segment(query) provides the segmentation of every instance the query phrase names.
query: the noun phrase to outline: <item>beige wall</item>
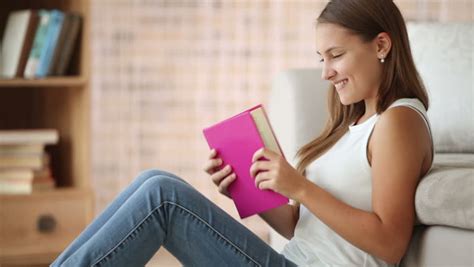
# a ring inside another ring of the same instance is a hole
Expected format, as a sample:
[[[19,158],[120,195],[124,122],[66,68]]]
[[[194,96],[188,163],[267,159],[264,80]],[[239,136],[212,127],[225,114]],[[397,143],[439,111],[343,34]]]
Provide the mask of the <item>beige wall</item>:
[[[197,1],[185,0],[92,0],[92,32],[93,148],[93,185],[96,192],[96,210],[101,211],[121,189],[125,187],[140,170],[151,168],[159,168],[171,171],[183,177],[211,199],[219,203],[234,216],[236,215],[231,202],[219,196],[202,169],[208,150],[202,135],[202,128],[257,103],[266,103],[272,77],[285,68],[316,66],[317,59],[314,49],[314,21],[326,1],[280,0]],[[397,2],[407,20],[456,21],[472,21],[473,0],[401,0]],[[245,222],[256,229],[255,218]]]

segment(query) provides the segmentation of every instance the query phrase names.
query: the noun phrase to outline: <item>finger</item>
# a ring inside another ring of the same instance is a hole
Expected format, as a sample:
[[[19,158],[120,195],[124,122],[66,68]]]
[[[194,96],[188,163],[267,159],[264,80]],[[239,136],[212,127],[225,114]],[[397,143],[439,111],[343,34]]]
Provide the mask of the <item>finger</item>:
[[[265,171],[270,169],[271,165],[272,164],[268,161],[256,161],[251,165],[250,172],[251,177],[255,177],[260,171]]]
[[[221,182],[218,187],[218,191],[221,193],[226,194],[228,193],[228,188],[231,183],[235,181],[236,177],[236,175],[235,173],[231,173],[231,174],[225,177]]]
[[[214,183],[214,184],[218,185],[221,183],[222,179],[229,175],[232,171],[232,169],[230,165],[227,165],[221,170],[215,173],[211,176],[211,178]]]
[[[252,162],[254,162],[262,158],[262,157],[267,159],[270,160],[277,159],[275,158],[279,155],[274,152],[264,147],[255,152],[252,159]]]
[[[268,180],[264,181],[262,181],[257,187],[258,189],[263,190],[273,190],[272,183],[272,181]]]
[[[261,172],[257,174],[255,178],[255,185],[258,189],[260,184],[260,183],[270,180],[270,178],[268,174],[268,172]]]
[[[216,168],[222,165],[222,159],[218,158],[213,159],[209,160],[208,160],[204,169],[208,174],[212,174],[214,173]]]
[[[211,151],[209,155],[209,159],[213,159],[217,154],[217,151],[215,149],[211,149]]]

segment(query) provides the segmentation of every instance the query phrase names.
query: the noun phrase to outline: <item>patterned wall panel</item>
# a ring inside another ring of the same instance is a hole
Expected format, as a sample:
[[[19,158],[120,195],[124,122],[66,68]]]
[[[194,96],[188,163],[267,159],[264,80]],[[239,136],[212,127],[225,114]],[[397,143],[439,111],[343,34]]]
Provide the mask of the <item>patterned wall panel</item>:
[[[183,177],[211,199],[218,203],[235,217],[236,213],[231,202],[218,194],[208,177],[202,170],[208,151],[207,145],[202,137],[202,128],[258,103],[266,104],[272,78],[279,72],[287,68],[316,66],[317,58],[314,49],[314,22],[326,1],[280,0],[228,0],[224,1],[196,0],[92,0],[92,26],[93,152],[93,185],[96,192],[96,211],[101,211],[142,169],[159,168],[173,172]],[[437,21],[472,20],[472,0],[398,0],[397,3],[408,20],[433,20]],[[244,221],[254,230],[264,232],[257,218]]]

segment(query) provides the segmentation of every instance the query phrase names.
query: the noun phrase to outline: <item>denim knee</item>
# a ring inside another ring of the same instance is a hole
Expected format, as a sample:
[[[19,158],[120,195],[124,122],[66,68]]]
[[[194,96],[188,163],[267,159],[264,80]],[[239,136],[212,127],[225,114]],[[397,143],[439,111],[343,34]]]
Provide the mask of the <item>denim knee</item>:
[[[175,176],[161,175],[156,175],[148,178],[141,186],[145,197],[152,201],[153,205],[161,205],[165,201],[177,201],[182,197],[187,198],[187,193],[192,187],[187,183],[183,180]]]
[[[185,182],[184,180],[176,175],[169,172],[158,169],[149,169],[144,171],[143,171],[137,176],[135,180],[140,184],[142,184],[146,181],[153,177],[158,176],[164,176],[168,177],[172,179],[181,180],[179,181]]]

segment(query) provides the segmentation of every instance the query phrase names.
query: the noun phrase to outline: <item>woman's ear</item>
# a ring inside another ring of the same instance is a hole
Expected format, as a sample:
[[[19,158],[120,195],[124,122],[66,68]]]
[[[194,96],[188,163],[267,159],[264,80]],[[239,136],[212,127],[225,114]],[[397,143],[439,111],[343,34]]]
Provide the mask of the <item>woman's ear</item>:
[[[392,44],[390,36],[385,32],[382,32],[378,34],[375,39],[375,43],[377,50],[377,57],[380,59],[385,59],[390,51],[391,49]]]

